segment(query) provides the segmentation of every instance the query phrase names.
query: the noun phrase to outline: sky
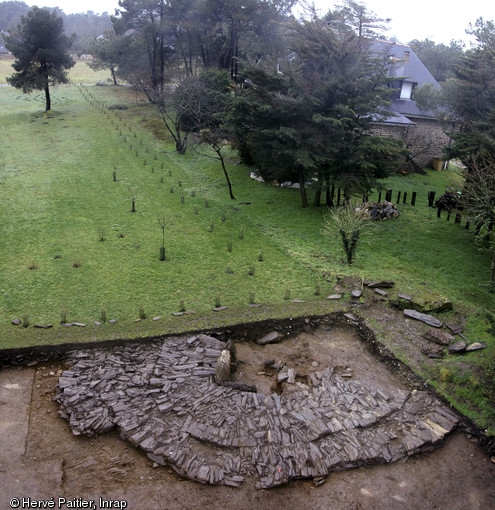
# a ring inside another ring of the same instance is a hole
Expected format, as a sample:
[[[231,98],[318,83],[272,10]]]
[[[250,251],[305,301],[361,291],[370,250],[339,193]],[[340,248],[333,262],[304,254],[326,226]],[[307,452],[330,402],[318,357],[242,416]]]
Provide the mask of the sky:
[[[406,43],[414,39],[422,40],[428,38],[438,43],[449,44],[452,39],[465,41],[469,47],[470,40],[465,32],[470,23],[474,23],[479,16],[489,20],[495,20],[495,2],[491,0],[471,0],[467,1],[441,0],[416,0],[412,1],[388,0],[361,0],[370,10],[380,17],[385,18],[391,18],[389,25],[390,29],[387,33],[388,37],[395,36],[399,42]],[[59,6],[66,14],[90,11],[97,13],[107,12],[112,15],[118,6],[118,0],[25,0],[28,5],[34,5],[50,7]],[[323,14],[340,2],[332,0],[314,0],[315,4]]]

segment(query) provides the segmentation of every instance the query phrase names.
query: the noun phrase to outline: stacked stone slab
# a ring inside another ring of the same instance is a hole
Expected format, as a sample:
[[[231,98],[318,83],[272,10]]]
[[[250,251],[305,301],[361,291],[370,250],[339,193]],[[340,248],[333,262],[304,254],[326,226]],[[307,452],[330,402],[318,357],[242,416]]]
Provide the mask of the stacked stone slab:
[[[182,476],[204,483],[238,486],[249,476],[257,477],[257,488],[271,488],[293,479],[326,477],[331,471],[372,464],[392,462],[424,450],[441,441],[456,425],[457,419],[448,408],[425,392],[393,391],[372,387],[337,376],[330,367],[308,375],[308,385],[293,380],[291,391],[281,395],[274,393],[269,396],[214,384],[214,374],[217,361],[226,344],[209,336],[200,334],[192,337],[174,337],[158,342],[121,345],[112,348],[75,351],[70,354],[72,365],[59,379],[57,400],[60,405],[60,414],[69,420],[73,434],[98,435],[116,426],[122,438],[145,451],[154,463],[170,465]]]

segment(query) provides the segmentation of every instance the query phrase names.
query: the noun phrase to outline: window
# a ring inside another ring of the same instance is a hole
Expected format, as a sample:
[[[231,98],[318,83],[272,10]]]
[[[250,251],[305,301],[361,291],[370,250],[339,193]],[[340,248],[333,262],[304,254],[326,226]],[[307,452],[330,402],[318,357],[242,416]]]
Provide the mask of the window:
[[[414,84],[415,83],[411,82],[403,81],[402,84],[400,94],[400,99],[403,100],[410,100],[412,95]]]

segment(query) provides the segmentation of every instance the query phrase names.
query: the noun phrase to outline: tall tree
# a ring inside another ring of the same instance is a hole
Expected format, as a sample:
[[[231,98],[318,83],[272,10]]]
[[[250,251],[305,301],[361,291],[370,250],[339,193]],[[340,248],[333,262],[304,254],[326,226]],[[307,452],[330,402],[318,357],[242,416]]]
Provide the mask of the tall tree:
[[[409,44],[417,56],[438,82],[444,82],[453,76],[453,69],[458,60],[462,56],[464,49],[464,43],[458,41],[452,40],[448,46],[444,44],[437,44],[428,38],[421,41],[416,39],[410,42]]]
[[[45,90],[46,111],[51,110],[51,101],[49,88],[50,84],[64,83],[68,82],[67,72],[75,63],[68,53],[73,40],[64,34],[63,22],[62,18],[57,16],[46,9],[41,9],[34,7],[26,16],[22,16],[18,26],[8,35],[4,36],[6,48],[17,58],[12,66],[17,72],[7,78],[8,82],[16,88],[21,88],[26,93],[36,90]]]
[[[249,80],[245,91],[238,97],[234,119],[236,126],[237,142],[242,157],[255,163],[265,177],[280,180],[290,180],[299,182],[303,208],[308,202],[305,183],[315,177],[318,182],[314,204],[319,205],[321,190],[326,182],[328,204],[330,200],[329,186],[332,181],[342,187],[347,198],[354,192],[367,192],[377,179],[386,175],[390,165],[399,154],[399,142],[370,134],[372,122],[387,115],[386,107],[390,102],[390,95],[388,70],[389,62],[386,56],[375,57],[368,48],[366,38],[344,24],[331,25],[327,20],[310,20],[291,24],[291,45],[293,52],[281,65],[283,75],[260,69],[247,69],[246,76]]]

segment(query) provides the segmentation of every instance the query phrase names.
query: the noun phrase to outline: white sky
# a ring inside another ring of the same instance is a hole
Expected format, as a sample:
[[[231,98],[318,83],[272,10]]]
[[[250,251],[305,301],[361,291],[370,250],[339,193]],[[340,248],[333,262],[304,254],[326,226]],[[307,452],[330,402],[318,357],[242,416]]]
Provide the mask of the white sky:
[[[495,2],[491,0],[399,0],[361,0],[370,10],[380,17],[385,18],[391,18],[388,36],[394,36],[401,42],[406,43],[413,39],[423,40],[428,37],[438,43],[448,44],[452,39],[469,41],[465,31],[470,23],[474,23],[479,16],[489,20],[495,20]],[[34,5],[51,7],[58,6],[67,14],[84,12],[92,10],[97,13],[107,12],[112,15],[118,6],[118,0],[26,0],[27,5]],[[336,4],[341,2],[332,0],[314,0],[317,7],[325,13]]]

